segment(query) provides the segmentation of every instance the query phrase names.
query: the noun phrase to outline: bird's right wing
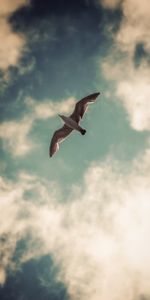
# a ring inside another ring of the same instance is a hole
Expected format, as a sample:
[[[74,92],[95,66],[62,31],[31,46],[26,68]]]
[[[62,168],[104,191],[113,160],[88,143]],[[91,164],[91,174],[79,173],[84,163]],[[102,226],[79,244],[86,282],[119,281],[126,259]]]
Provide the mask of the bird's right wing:
[[[73,129],[69,127],[66,125],[64,125],[64,126],[54,132],[54,134],[51,140],[49,151],[50,158],[51,157],[55,154],[54,153],[59,149],[59,143],[60,143],[71,133]]]
[[[93,103],[94,103],[96,99],[99,95],[101,93],[93,93],[95,94],[91,94],[83,98],[76,103],[75,108],[71,116],[69,117],[72,118],[75,122],[79,123],[81,118],[82,118],[88,107],[88,104]]]

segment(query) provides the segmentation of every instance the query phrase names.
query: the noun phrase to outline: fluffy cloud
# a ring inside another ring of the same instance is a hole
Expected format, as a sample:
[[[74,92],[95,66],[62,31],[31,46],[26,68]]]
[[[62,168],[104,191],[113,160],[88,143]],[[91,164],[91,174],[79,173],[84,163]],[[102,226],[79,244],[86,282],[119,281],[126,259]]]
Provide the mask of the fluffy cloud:
[[[13,257],[17,243],[20,239],[25,238],[29,233],[33,234],[32,241],[34,240],[34,232],[36,237],[36,217],[40,216],[39,224],[42,217],[46,216],[46,208],[49,213],[49,220],[52,224],[54,219],[53,216],[53,211],[57,216],[56,207],[54,210],[54,197],[56,198],[55,190],[57,190],[55,183],[51,183],[43,182],[36,177],[22,172],[19,174],[17,182],[12,182],[1,177],[0,180],[1,193],[0,194],[0,211],[1,215],[0,226],[0,251],[1,255],[0,276],[0,283],[4,284],[6,277],[6,271],[9,269],[15,271],[21,262],[23,262],[39,254],[43,254],[45,250],[41,248],[39,253],[38,248],[32,249],[30,243],[30,248],[25,251],[18,262],[13,262]],[[32,199],[30,196],[32,192]],[[52,215],[52,223],[51,221],[51,217]],[[34,245],[35,247],[36,240]],[[43,232],[44,234],[44,227]]]
[[[0,15],[4,16],[8,16],[15,11],[20,7],[24,5],[25,5],[29,4],[29,0],[16,0],[10,1],[12,0],[8,0],[2,1],[4,0],[0,0]]]
[[[134,53],[136,45],[139,43],[143,43],[145,50],[149,52],[150,50],[150,21],[149,23],[150,15],[150,5],[149,0],[145,0],[141,2],[140,0],[125,0],[122,2],[123,16],[123,20],[120,28],[118,34],[117,32],[116,40],[119,45],[122,49],[131,53],[132,54]]]
[[[29,4],[29,0],[16,0],[10,1],[12,0],[5,0],[7,1],[0,0],[0,69],[4,71],[5,71],[11,66],[16,66],[23,53],[25,49],[26,41],[25,37],[21,34],[17,33],[14,32],[10,24],[8,19],[11,14],[22,6],[25,5]]]
[[[47,100],[43,101],[45,102],[39,103],[30,97],[26,99],[26,103],[29,108],[32,109],[33,113],[33,118],[38,119],[46,119],[50,117],[52,117],[58,114],[58,112],[61,113],[70,113],[71,109],[73,109],[73,105],[75,104],[75,98],[71,97],[70,97],[66,100],[60,101],[62,102],[56,102]]]
[[[104,8],[115,9],[117,6],[118,8],[118,6],[122,0],[100,0],[100,2]]]
[[[139,131],[148,130],[150,130],[150,101],[149,103],[150,95],[150,71],[148,75],[149,76],[145,76],[145,70],[142,71],[144,72],[137,72],[134,77],[130,79],[122,81],[118,84],[117,90],[117,94],[122,100],[123,104],[127,110],[130,119],[131,125],[133,128]],[[141,79],[142,76],[142,81]]]
[[[56,103],[52,101],[45,101],[41,103],[36,103],[38,102],[30,98],[29,98],[25,100],[30,112],[24,116],[21,120],[17,121],[16,120],[12,121],[7,121],[0,124],[0,137],[3,141],[3,145],[6,150],[6,151],[10,152],[15,156],[20,156],[24,155],[32,149],[35,145],[31,139],[29,138],[29,134],[35,120],[39,120],[39,119],[43,120],[54,116],[59,113],[69,113],[73,107],[75,101],[74,98],[69,98],[60,102]]]
[[[23,35],[15,34],[12,30],[10,26],[6,21],[4,18],[0,18],[0,63],[0,69],[4,70],[5,72],[9,66],[13,66],[17,65],[18,62],[21,57],[23,51],[25,46],[25,39]]]
[[[150,240],[149,236],[150,224],[149,213],[150,215],[150,205],[149,201],[150,189],[149,179],[150,163],[150,153],[148,149],[144,155],[135,160],[128,171],[110,158],[100,164],[92,164],[85,174],[82,187],[74,187],[69,200],[64,203],[60,202],[57,194],[57,186],[52,182],[53,186],[46,182],[42,181],[38,178],[32,177],[26,174],[20,174],[18,178],[18,182],[13,182],[2,180],[2,188],[1,188],[3,199],[0,208],[2,210],[0,232],[1,236],[7,237],[7,250],[3,251],[4,257],[1,268],[2,275],[1,283],[4,283],[4,274],[6,277],[6,269],[15,268],[14,263],[12,259],[17,241],[25,236],[27,231],[30,232],[33,241],[41,241],[34,249],[30,243],[20,258],[19,264],[31,258],[48,253],[53,256],[55,263],[60,267],[59,277],[67,286],[70,298],[74,300],[78,299],[105,300],[121,299],[121,300],[137,298],[141,295],[146,296],[150,295],[149,277],[150,277]],[[32,199],[30,196],[29,190],[32,194]],[[11,229],[13,225],[13,232]]]
[[[18,121],[11,121],[3,122],[0,126],[0,137],[3,141],[3,145],[6,150],[6,151],[11,152],[16,156],[20,156],[26,154],[29,150],[33,148],[34,145],[32,141],[28,138],[28,134],[32,128],[33,120],[31,117],[24,117],[23,119],[17,122]]]
[[[116,86],[116,95],[122,103],[127,111],[131,126],[136,130],[142,131],[150,129],[150,103],[149,99],[150,95],[150,73],[149,64],[146,60],[146,56],[140,59],[138,68],[136,67],[135,60],[136,47],[141,44],[145,53],[150,54],[150,26],[149,22],[150,16],[150,5],[148,0],[141,1],[129,0],[123,0],[121,5],[123,16],[119,30],[114,36],[114,47],[110,54],[102,64],[103,71],[106,78],[112,80]]]
[[[108,57],[102,64],[103,71],[106,79],[116,81],[116,95],[119,100],[123,105],[127,112],[130,124],[134,129],[139,131],[150,130],[150,100],[149,102],[150,94],[150,71],[148,65],[145,63],[141,64],[137,70],[132,62],[128,59],[121,60],[119,63],[114,65],[114,61],[111,57],[109,61]]]

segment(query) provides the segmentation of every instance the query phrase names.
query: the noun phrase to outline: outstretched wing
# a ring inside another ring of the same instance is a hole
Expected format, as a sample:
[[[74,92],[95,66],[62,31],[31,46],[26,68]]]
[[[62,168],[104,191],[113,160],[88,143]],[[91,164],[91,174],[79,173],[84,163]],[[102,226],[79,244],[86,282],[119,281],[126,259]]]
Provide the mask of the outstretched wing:
[[[79,123],[80,119],[82,118],[88,107],[88,104],[95,102],[96,98],[98,97],[100,93],[93,93],[95,94],[91,94],[82,99],[76,103],[75,108],[73,112],[70,116],[70,118],[71,118],[78,123]]]
[[[59,143],[60,143],[71,133],[73,129],[69,127],[66,125],[65,125],[59,129],[56,131],[55,131],[53,136],[51,140],[49,151],[49,154],[51,158],[54,154],[59,148]]]

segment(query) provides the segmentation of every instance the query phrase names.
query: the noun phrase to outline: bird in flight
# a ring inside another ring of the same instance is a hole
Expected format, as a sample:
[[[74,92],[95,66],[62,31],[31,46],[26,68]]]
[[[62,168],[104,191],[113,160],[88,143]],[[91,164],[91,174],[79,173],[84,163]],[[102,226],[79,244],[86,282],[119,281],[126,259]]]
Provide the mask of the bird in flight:
[[[87,109],[89,104],[94,103],[96,99],[99,95],[100,94],[99,92],[97,93],[91,94],[83,98],[76,103],[73,113],[68,117],[63,115],[59,115],[62,120],[64,121],[64,125],[59,129],[55,131],[51,140],[49,151],[49,155],[51,158],[54,154],[59,148],[59,143],[60,143],[74,130],[78,131],[79,132],[83,135],[86,133],[86,130],[84,129],[79,125],[80,121],[82,118]]]

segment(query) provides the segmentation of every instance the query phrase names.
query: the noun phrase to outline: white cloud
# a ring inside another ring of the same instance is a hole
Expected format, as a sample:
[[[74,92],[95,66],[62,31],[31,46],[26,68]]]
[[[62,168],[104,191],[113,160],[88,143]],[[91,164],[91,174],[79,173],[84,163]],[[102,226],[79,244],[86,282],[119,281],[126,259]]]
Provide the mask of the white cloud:
[[[121,98],[124,105],[127,110],[129,117],[131,121],[131,126],[135,129],[139,131],[148,130],[150,130],[150,101],[149,103],[150,95],[150,81],[149,79],[150,77],[146,77],[144,81],[144,76],[143,76],[141,81],[142,72],[139,74],[135,74],[138,75],[134,77],[130,80],[127,80],[123,81],[118,84],[117,93],[117,95]]]
[[[54,206],[53,201],[54,197],[56,198],[55,190],[57,190],[57,188],[53,182],[48,184],[35,176],[31,176],[25,173],[20,173],[17,182],[12,182],[1,177],[0,180],[0,212],[1,216],[0,221],[0,249],[1,257],[0,280],[0,284],[5,284],[6,274],[7,270],[10,269],[15,271],[19,265],[19,261],[15,263],[12,257],[13,257],[17,242],[23,237],[24,239],[29,232],[33,233],[37,228],[35,228],[34,223],[39,214],[40,218],[46,210],[50,211],[49,217],[54,214],[51,209]],[[31,248],[26,251],[24,256],[20,258],[22,262],[29,259],[34,256],[38,255],[38,248],[35,247],[33,250]],[[32,199],[27,195],[32,193]],[[40,247],[40,254],[44,252]],[[55,214],[56,214],[55,210],[53,209]],[[35,233],[35,239],[36,237],[36,231]],[[51,218],[48,220],[51,221]]]
[[[127,51],[133,54],[135,50],[136,45],[139,43],[143,43],[144,46],[146,51],[150,51],[150,21],[149,23],[150,15],[150,5],[149,0],[145,0],[141,2],[140,0],[124,0],[122,3],[123,16],[123,20],[121,24],[121,26],[118,33],[116,37],[116,40],[119,45],[122,49]]]
[[[115,9],[117,6],[118,8],[118,6],[122,0],[99,0],[99,1],[102,5],[104,8]]]
[[[112,80],[116,86],[116,95],[122,103],[127,111],[129,118],[130,124],[134,129],[139,131],[150,130],[150,103],[149,99],[150,95],[150,70],[149,65],[146,61],[146,58],[142,58],[138,67],[135,67],[134,59],[135,59],[134,55],[138,44],[142,44],[145,51],[150,54],[150,25],[149,21],[150,17],[150,5],[149,0],[140,1],[130,0],[123,0],[121,4],[123,16],[119,30],[114,36],[114,46],[109,55],[102,64],[103,71],[106,78]]]
[[[26,44],[26,39],[24,35],[23,34],[15,33],[13,30],[11,25],[8,20],[10,15],[15,11],[21,7],[21,6],[29,4],[29,0],[5,0],[7,1],[0,0],[0,69],[2,69],[5,73],[9,67],[12,66],[17,66],[18,63],[25,50]]]
[[[128,59],[123,60],[118,63],[114,64],[112,57],[110,60],[108,58],[102,65],[103,71],[107,79],[111,80],[116,81],[116,95],[121,103],[122,103],[128,114],[129,120],[131,127],[138,131],[150,130],[150,100],[149,102],[150,96],[150,71],[148,65],[145,63],[141,64],[138,69],[135,68],[132,62]]]
[[[63,281],[67,286],[69,295],[72,300],[78,299],[78,296],[82,300],[88,299],[97,300],[117,299],[121,300],[137,298],[141,295],[150,295],[149,279],[150,275],[150,241],[149,235],[150,227],[150,205],[149,201],[150,191],[149,170],[150,172],[150,153],[148,149],[143,155],[134,161],[128,172],[116,161],[109,159],[101,164],[96,163],[91,165],[85,174],[83,185],[73,190],[69,201],[62,203],[55,194],[51,194],[51,191],[58,191],[56,186],[50,186],[45,182],[25,174],[21,174],[17,183],[3,181],[2,192],[3,190],[3,200],[1,205],[2,215],[0,230],[1,235],[7,235],[9,241],[13,241],[8,250],[3,253],[10,259],[6,259],[7,264],[7,268],[11,267],[12,261],[11,257],[14,250],[14,246],[20,237],[24,236],[27,230],[31,232],[34,241],[40,240],[39,246],[30,249],[30,243],[20,259],[20,263],[34,257],[48,253],[53,255],[54,261],[60,268],[59,279]],[[26,199],[25,195],[28,190],[32,190],[33,198]],[[6,271],[6,266],[2,263],[3,273]]]
[[[7,121],[0,124],[0,137],[3,141],[3,145],[7,152],[12,152],[12,154],[16,156],[20,156],[25,154],[30,150],[31,150],[34,145],[32,141],[28,138],[28,134],[30,131],[33,123],[33,119],[29,117],[24,117],[22,120],[18,121]]]
[[[70,97],[66,100],[64,100],[60,102],[56,102],[48,100],[43,101],[42,103],[39,103],[30,97],[26,99],[26,102],[27,106],[33,110],[33,117],[36,119],[46,119],[50,117],[52,117],[58,114],[59,113],[70,113],[71,109],[73,109],[73,105],[75,104],[75,99],[74,97]]]
[[[3,16],[8,16],[18,9],[19,7],[29,4],[29,0],[12,0],[14,1],[8,0],[4,0],[6,1],[0,0],[0,15]]]
[[[35,120],[43,119],[43,120],[54,116],[58,114],[59,113],[69,113],[73,107],[75,101],[73,97],[66,99],[60,102],[55,103],[52,101],[45,101],[41,103],[36,103],[38,102],[30,98],[26,99],[26,103],[28,107],[30,110],[30,112],[24,116],[21,120],[15,121],[17,120],[11,121],[6,121],[0,124],[0,137],[3,141],[3,145],[6,150],[6,151],[10,152],[15,156],[20,156],[24,155],[30,151],[30,150],[36,146],[33,141],[29,138],[29,134]]]
[[[24,52],[25,42],[25,38],[23,35],[15,34],[8,23],[4,18],[0,18],[0,63],[0,69],[4,70],[5,71],[10,66],[16,66],[18,62],[21,57],[23,50]]]
[[[0,283],[2,286],[5,282],[6,278],[6,274],[3,268],[0,268]]]

